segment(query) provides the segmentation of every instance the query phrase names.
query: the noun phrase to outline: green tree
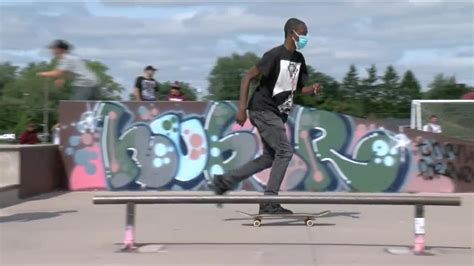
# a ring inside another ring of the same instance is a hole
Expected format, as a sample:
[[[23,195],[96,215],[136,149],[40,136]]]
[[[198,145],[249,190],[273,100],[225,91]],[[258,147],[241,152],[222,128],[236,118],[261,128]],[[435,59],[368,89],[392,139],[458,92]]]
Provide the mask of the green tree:
[[[57,122],[58,117],[57,110],[59,100],[69,98],[71,87],[69,80],[63,88],[57,89],[53,84],[53,79],[38,77],[36,73],[53,69],[57,63],[55,59],[50,62],[31,63],[17,72],[15,67],[1,67],[0,68],[0,77],[10,76],[1,72],[4,71],[11,74],[13,68],[17,73],[14,78],[5,84],[2,88],[2,92],[0,96],[0,131],[18,133],[24,130],[25,126],[28,122],[42,123],[44,110],[47,109],[49,116],[49,127]],[[100,80],[100,88],[98,92],[99,99],[110,100],[120,99],[119,93],[123,91],[122,87],[114,81],[112,77],[106,73],[107,67],[99,62],[93,61],[88,63],[88,67],[96,73]]]
[[[196,89],[191,87],[190,83],[180,82],[180,89],[181,91],[184,95],[186,100],[189,101],[196,101],[197,99]],[[158,100],[164,100],[165,98],[168,94],[170,90],[171,86],[173,82],[169,81],[165,81],[167,82],[161,83],[159,85]]]
[[[384,74],[381,78],[382,82],[383,85],[389,89],[393,89],[399,86],[399,77],[394,67],[390,65],[391,66],[388,66]]]
[[[396,97],[393,98],[397,100],[392,103],[393,116],[401,118],[408,118],[410,113],[410,106],[411,100],[416,99],[420,99],[421,95],[421,87],[413,72],[411,70],[407,70],[404,74],[401,82],[400,83],[399,88],[395,89],[397,93]]]
[[[123,86],[113,80],[113,78],[106,72],[110,69],[106,66],[100,62],[96,61],[87,61],[87,66],[90,70],[96,74],[100,82],[98,91],[96,97],[99,100],[121,100],[121,94],[124,90]]]
[[[345,101],[342,103],[340,103],[338,109],[342,112],[355,116],[363,116],[363,105],[361,101],[363,97],[361,84],[357,69],[355,65],[351,64],[348,71],[343,79],[341,86],[341,98]]]
[[[312,107],[329,110],[337,110],[339,101],[335,101],[339,96],[339,85],[337,81],[333,78],[326,74],[316,71],[313,67],[308,65],[307,67],[308,73],[308,77],[307,84],[311,84],[318,83],[322,86],[321,92],[317,95],[308,95],[296,94],[295,99],[295,103],[303,106]]]
[[[375,65],[371,65],[371,67],[366,69],[367,73],[367,78],[363,79],[362,82],[363,85],[374,86],[378,79],[377,74],[377,70]]]
[[[0,65],[0,95],[2,92],[4,87],[9,83],[13,82],[16,78],[16,74],[18,67],[11,65],[10,62],[5,62],[1,64]]]
[[[6,84],[3,89],[0,104],[0,117],[2,117],[0,124],[0,130],[18,133],[22,131],[27,123],[31,121],[38,123],[41,121],[44,107],[44,91],[46,88],[50,92],[48,87],[49,81],[43,78],[35,76],[37,72],[49,70],[51,66],[51,63],[42,62],[38,63],[30,63],[24,68],[20,70],[15,80]]]
[[[380,86],[377,82],[378,81],[377,70],[376,65],[372,64],[369,68],[366,68],[367,76],[366,78],[362,79],[361,83],[359,86],[360,96],[360,100],[359,102],[361,106],[361,113],[360,115],[364,117],[370,116],[371,117],[376,116],[375,113],[379,112],[379,107],[378,102],[381,97]]]
[[[209,84],[208,90],[209,94],[207,98],[211,100],[238,100],[240,95],[240,87],[241,79],[248,69],[257,64],[259,57],[253,53],[248,52],[242,55],[237,54],[233,54],[230,56],[222,57],[218,58],[216,63],[211,72],[208,78]],[[254,87],[255,83],[251,85]]]
[[[366,69],[367,73],[367,78],[363,79],[362,82],[363,85],[367,85],[374,86],[378,79],[377,74],[377,68],[375,65],[371,65],[370,67]]]
[[[346,74],[342,82],[343,89],[350,93],[354,94],[358,88],[359,84],[359,79],[356,67],[354,66],[356,65],[350,65],[349,71]]]
[[[377,99],[378,112],[377,117],[404,117],[409,114],[399,112],[401,111],[398,110],[403,109],[402,105],[406,104],[405,96],[400,92],[400,79],[394,67],[390,65],[386,69],[383,76],[380,77],[382,82],[379,88],[379,95],[380,95]]]
[[[408,96],[409,96],[410,100],[415,99],[419,99],[421,96],[421,87],[413,72],[411,70],[407,70],[404,74],[404,75],[400,84],[400,87],[403,92]]]
[[[464,84],[457,84],[455,76],[445,76],[442,74],[437,74],[434,79],[429,85],[429,90],[424,95],[424,99],[460,99],[465,93],[469,92],[469,88]]]

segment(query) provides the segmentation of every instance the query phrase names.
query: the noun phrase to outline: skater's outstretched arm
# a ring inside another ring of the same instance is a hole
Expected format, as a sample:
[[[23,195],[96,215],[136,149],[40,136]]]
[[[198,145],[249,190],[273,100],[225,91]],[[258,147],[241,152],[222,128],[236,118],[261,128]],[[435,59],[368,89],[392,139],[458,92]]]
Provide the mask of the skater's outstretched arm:
[[[310,86],[307,86],[303,88],[302,89],[302,94],[315,94],[319,93],[319,92],[321,88],[320,84],[318,83],[316,83]]]
[[[65,71],[64,71],[60,69],[55,69],[55,70],[40,72],[36,74],[39,76],[46,77],[61,78],[61,77],[65,76]]]
[[[239,110],[236,116],[236,123],[240,125],[242,127],[247,119],[246,109],[247,107],[248,96],[250,84],[252,80],[260,75],[260,70],[255,66],[251,68],[250,68],[242,79],[240,89],[240,93]]]

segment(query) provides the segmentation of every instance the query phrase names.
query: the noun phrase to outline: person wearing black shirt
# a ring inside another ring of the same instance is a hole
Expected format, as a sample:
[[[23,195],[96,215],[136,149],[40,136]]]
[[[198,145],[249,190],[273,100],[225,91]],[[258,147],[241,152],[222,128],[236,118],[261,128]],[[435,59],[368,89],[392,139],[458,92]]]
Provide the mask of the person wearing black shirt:
[[[153,66],[147,66],[144,70],[144,75],[139,77],[137,77],[135,84],[134,96],[137,101],[156,101],[156,93],[158,90],[158,84],[154,78],[153,80],[153,76],[156,70]]]
[[[222,175],[214,174],[213,179],[213,188],[216,194],[221,195],[230,190],[238,183],[251,176],[265,169],[271,167],[270,177],[264,195],[278,195],[279,190],[288,166],[293,154],[293,150],[286,135],[285,123],[293,104],[293,97],[296,92],[306,94],[316,94],[320,89],[319,84],[304,87],[308,74],[304,57],[298,50],[302,49],[308,41],[307,35],[308,31],[305,23],[299,19],[291,18],[286,23],[284,27],[285,40],[283,45],[278,46],[266,52],[257,64],[248,71],[241,81],[239,110],[236,116],[236,121],[239,125],[243,126],[247,119],[247,108],[250,121],[257,129],[261,137],[264,150],[262,155],[238,168]],[[292,213],[292,211],[284,208],[279,204],[260,204],[259,214],[270,213],[279,214]],[[259,85],[247,105],[250,81],[261,76]]]

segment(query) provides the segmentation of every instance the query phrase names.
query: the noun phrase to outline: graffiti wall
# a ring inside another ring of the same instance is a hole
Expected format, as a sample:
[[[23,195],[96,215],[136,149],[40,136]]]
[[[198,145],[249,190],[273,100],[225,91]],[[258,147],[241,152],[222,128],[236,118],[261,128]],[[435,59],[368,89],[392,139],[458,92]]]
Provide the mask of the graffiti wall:
[[[262,143],[255,128],[248,122],[242,127],[235,124],[236,104],[232,102],[156,102],[152,103],[138,102],[62,102],[60,106],[60,133],[61,145],[71,190],[103,189],[108,190],[208,190],[213,175],[223,173],[259,156],[262,150]],[[297,106],[291,112],[287,125],[287,133],[295,152],[282,185],[283,190],[375,192],[461,192],[474,191],[474,144],[446,138],[434,134],[409,130],[404,132],[378,122],[359,119],[327,111]],[[239,189],[262,191],[268,179],[269,169],[250,177],[240,185]]]

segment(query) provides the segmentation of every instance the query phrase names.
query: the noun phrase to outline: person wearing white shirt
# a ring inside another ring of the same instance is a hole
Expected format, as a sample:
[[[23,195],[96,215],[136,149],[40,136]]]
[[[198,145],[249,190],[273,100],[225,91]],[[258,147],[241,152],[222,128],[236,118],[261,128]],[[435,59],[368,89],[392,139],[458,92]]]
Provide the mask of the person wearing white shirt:
[[[37,73],[38,76],[47,77],[51,77],[55,79],[55,84],[57,88],[63,87],[66,79],[71,79],[72,89],[72,93],[70,96],[70,100],[96,100],[97,92],[99,88],[99,79],[94,72],[91,71],[87,66],[85,61],[79,57],[70,53],[72,45],[63,40],[55,40],[52,44],[48,46],[51,50],[55,58],[58,59],[58,65],[55,70],[41,72]]]
[[[438,123],[438,119],[436,115],[432,115],[430,118],[430,122],[423,126],[423,131],[427,132],[438,133],[442,133],[442,129],[440,125]]]

